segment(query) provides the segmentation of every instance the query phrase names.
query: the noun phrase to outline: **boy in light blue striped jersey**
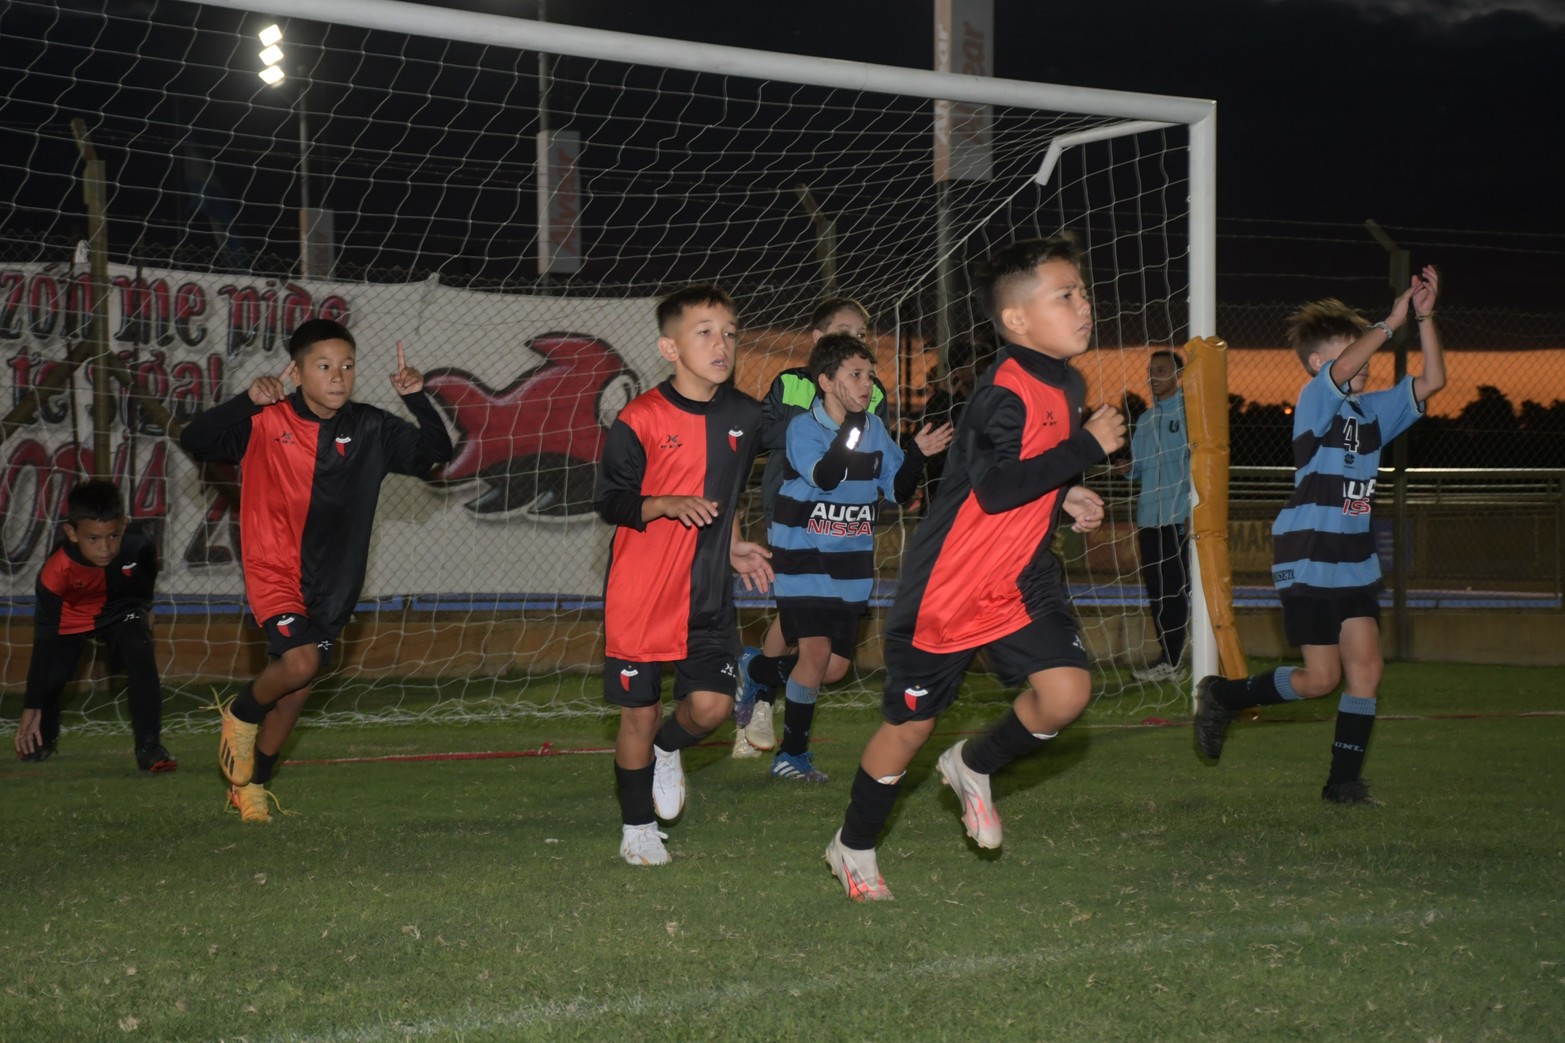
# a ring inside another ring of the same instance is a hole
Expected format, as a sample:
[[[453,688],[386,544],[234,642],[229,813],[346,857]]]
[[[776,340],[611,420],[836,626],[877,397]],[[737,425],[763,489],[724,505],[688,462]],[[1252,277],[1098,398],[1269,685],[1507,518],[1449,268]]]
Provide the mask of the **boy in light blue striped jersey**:
[[[882,498],[904,503],[917,488],[926,460],[914,443],[905,454],[879,417],[868,410],[874,390],[874,357],[865,343],[849,334],[830,334],[817,341],[809,360],[809,370],[820,392],[809,409],[791,420],[786,433],[787,465],[769,531],[779,617],[785,639],[798,645],[798,659],[787,679],[783,737],[770,771],[778,778],[824,782],[827,774],[814,767],[809,741],[816,699],[821,686],[843,678],[853,661],[861,618],[866,613],[874,579],[873,530]]]
[[[1304,667],[1284,667],[1235,681],[1211,675],[1197,687],[1196,738],[1200,752],[1214,759],[1220,756],[1228,725],[1238,709],[1330,694],[1345,680],[1339,704],[1330,772],[1321,797],[1338,804],[1375,804],[1361,776],[1383,667],[1379,646],[1379,600],[1382,577],[1370,520],[1381,449],[1423,416],[1425,401],[1445,384],[1443,349],[1433,320],[1439,273],[1431,266],[1414,276],[1385,321],[1370,324],[1336,299],[1307,304],[1290,318],[1289,340],[1311,375],[1294,410],[1295,492],[1274,523],[1274,585],[1279,589],[1286,638],[1302,650]],[[1423,370],[1385,391],[1365,393],[1369,358],[1410,318],[1418,327]]]

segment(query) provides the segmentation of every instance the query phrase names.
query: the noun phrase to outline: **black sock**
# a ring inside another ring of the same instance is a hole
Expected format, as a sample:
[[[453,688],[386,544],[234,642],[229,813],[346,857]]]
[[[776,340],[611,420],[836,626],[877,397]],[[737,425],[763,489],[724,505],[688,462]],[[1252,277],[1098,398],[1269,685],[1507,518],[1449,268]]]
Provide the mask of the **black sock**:
[[[962,752],[963,763],[970,769],[981,774],[992,774],[1019,758],[1037,750],[1047,740],[1038,738],[1019,720],[1013,708],[975,740],[968,741]]]
[[[1229,710],[1238,710],[1261,705],[1270,705],[1300,699],[1291,686],[1292,667],[1280,667],[1274,670],[1262,672],[1240,680],[1218,679],[1212,683],[1210,690],[1218,705]]]
[[[258,785],[266,785],[272,778],[281,753],[267,754],[257,748],[254,752],[254,769],[251,780],[251,784]]]
[[[652,792],[653,780],[653,765],[638,769],[627,769],[615,764],[615,773],[623,825],[644,825],[656,822]]]
[[[785,700],[784,717],[784,732],[781,743],[781,753],[793,755],[800,755],[807,752],[815,707],[813,697],[809,701],[799,700],[790,697]],[[806,689],[801,685],[797,687],[802,692],[808,691],[812,697],[817,690]],[[789,682],[790,688],[796,686],[798,682]]]
[[[857,771],[851,788],[850,803],[844,818],[841,835],[844,846],[857,850],[873,849],[895,804],[902,778],[890,783],[881,783],[870,776],[860,767]]]
[[[1332,759],[1328,784],[1353,781],[1360,778],[1368,743],[1375,720],[1377,699],[1371,698],[1358,698],[1344,692],[1340,698],[1333,747]]]
[[[670,713],[664,719],[654,741],[656,747],[666,752],[676,752],[699,742],[707,733],[697,735],[690,732],[681,725],[674,714]]]
[[[751,660],[748,667],[750,679],[765,689],[757,694],[758,701],[774,702],[778,692],[786,687],[787,681],[798,659],[797,655],[768,656],[760,655]]]
[[[254,696],[253,682],[245,685],[239,694],[231,703],[230,710],[235,718],[245,723],[258,724],[263,721],[270,708],[259,703]]]

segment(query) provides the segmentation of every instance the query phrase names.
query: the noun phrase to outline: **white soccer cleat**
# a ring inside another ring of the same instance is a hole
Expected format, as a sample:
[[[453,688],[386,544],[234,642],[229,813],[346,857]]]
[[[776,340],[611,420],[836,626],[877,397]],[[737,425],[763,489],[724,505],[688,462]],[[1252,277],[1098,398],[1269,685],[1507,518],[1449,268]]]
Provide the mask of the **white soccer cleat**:
[[[1163,661],[1160,661],[1142,668],[1132,670],[1131,675],[1135,680],[1148,683],[1178,682],[1184,680],[1184,674],[1178,667]]]
[[[761,751],[757,750],[747,739],[743,728],[736,728],[735,738],[731,754],[733,759],[753,759],[761,756]]]
[[[962,740],[943,753],[937,761],[937,770],[944,782],[954,790],[962,806],[962,819],[966,831],[979,847],[989,849],[1000,848],[1002,840],[1001,821],[991,795],[989,776],[973,771],[963,763],[961,753],[966,741]]]
[[[758,750],[769,751],[775,747],[777,742],[773,725],[774,711],[773,704],[759,700],[755,705],[750,722],[746,725],[744,731],[747,741]]]
[[[652,792],[655,812],[658,818],[665,821],[671,821],[679,817],[685,803],[686,787],[680,751],[666,752],[654,745],[654,768]]]
[[[623,825],[620,853],[625,862],[631,865],[666,865],[672,860],[663,842],[668,836],[659,831],[654,823],[641,825]]]
[[[855,902],[892,900],[893,896],[880,876],[875,849],[858,850],[846,848],[842,843],[840,829],[826,848],[824,856],[832,874],[843,886],[847,897]]]

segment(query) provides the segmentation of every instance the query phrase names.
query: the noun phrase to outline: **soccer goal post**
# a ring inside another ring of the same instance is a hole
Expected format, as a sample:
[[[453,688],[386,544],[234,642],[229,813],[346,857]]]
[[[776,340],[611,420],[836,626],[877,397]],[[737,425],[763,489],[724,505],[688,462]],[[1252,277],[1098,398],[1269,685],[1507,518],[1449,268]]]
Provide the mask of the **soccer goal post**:
[[[386,0],[270,0],[263,15],[247,0],[15,1],[0,8],[0,162],[19,189],[0,243],[0,330],[9,354],[0,382],[13,417],[2,440],[4,689],[18,691],[27,668],[32,582],[54,539],[65,490],[93,464],[92,367],[78,364],[94,307],[107,309],[115,409],[106,468],[125,489],[132,517],[157,538],[164,563],[155,616],[172,717],[209,700],[209,689],[253,674],[261,648],[244,611],[233,472],[197,470],[170,436],[193,415],[282,370],[288,334],[311,316],[343,320],[359,340],[357,399],[402,411],[386,378],[403,342],[456,440],[457,457],[425,481],[392,477],[381,494],[367,584],[318,703],[325,718],[476,717],[599,711],[602,582],[610,531],[591,512],[592,481],[603,438],[621,405],[665,377],[651,311],[658,296],[691,281],[714,281],[733,293],[743,314],[738,385],[759,398],[780,370],[804,363],[812,308],[834,293],[863,301],[894,420],[905,437],[958,369],[983,367],[995,345],[967,293],[969,268],[1013,238],[1072,230],[1082,241],[1096,301],[1096,350],[1078,361],[1092,402],[1143,403],[1149,353],[1214,334],[1215,107],[1208,101],[924,71],[662,39]],[[1087,477],[1110,500],[1110,523],[1086,540],[1068,533],[1059,546],[1105,690],[1160,707],[1183,701],[1180,685],[1131,683],[1125,670],[1155,654],[1137,567],[1131,488],[1108,467]],[[71,119],[81,119],[107,171],[108,275],[96,277],[78,247],[85,218]],[[878,605],[893,594],[902,539],[917,521],[916,506],[877,534]],[[880,649],[873,617],[845,692],[872,701]],[[1217,664],[1202,596],[1195,591],[1190,664],[1197,678]],[[100,666],[75,718],[84,725],[113,700]],[[766,599],[740,600],[748,634],[765,622]],[[967,150],[937,181],[937,151]],[[935,140],[939,120],[961,143]]]

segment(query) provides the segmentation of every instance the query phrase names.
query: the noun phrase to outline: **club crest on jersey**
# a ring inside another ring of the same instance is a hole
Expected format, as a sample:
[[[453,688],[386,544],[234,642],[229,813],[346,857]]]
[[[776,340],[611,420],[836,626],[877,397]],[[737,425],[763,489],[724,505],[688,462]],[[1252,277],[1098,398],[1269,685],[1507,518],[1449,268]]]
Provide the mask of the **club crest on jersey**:
[[[904,701],[910,711],[916,711],[918,708],[918,701],[922,698],[928,695],[928,689],[921,686],[912,686],[905,689],[903,695]]]
[[[336,436],[334,440],[336,450],[339,456],[345,456],[347,446],[352,440],[351,436]]]
[[[138,563],[139,562],[130,562],[122,565],[121,570],[122,574],[127,578],[131,578]]]
[[[440,484],[476,482],[481,490],[463,506],[479,519],[502,521],[519,515],[530,520],[566,520],[594,515],[593,488],[607,435],[620,411],[640,394],[640,379],[606,340],[588,333],[557,331],[540,334],[525,342],[523,356],[533,355],[542,361],[505,384],[492,386],[471,372],[453,368],[437,369],[426,375],[425,387],[453,429],[454,458],[432,471],[431,480]]]
[[[738,448],[739,439],[743,437],[744,433],[741,429],[732,428],[727,431],[728,442],[731,450],[737,452]]]
[[[639,670],[633,667],[625,667],[620,672],[620,682],[623,690],[628,693],[631,688],[632,680],[639,674]]]
[[[296,617],[289,615],[279,618],[276,624],[276,628],[281,635],[285,637],[292,637],[290,627]]]

